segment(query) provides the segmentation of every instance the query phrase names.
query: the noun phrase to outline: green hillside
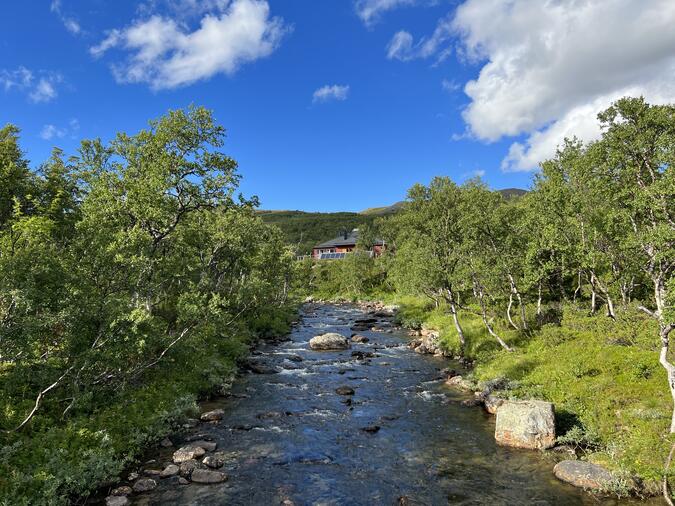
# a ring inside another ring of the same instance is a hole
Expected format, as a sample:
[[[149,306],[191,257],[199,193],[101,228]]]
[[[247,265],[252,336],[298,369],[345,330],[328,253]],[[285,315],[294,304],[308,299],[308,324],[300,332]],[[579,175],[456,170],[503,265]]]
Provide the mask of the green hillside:
[[[345,229],[351,230],[365,224],[372,223],[379,214],[366,215],[358,213],[348,212],[325,213],[296,211],[259,211],[264,222],[278,226],[283,232],[288,243],[297,246],[297,254],[309,254],[313,246],[340,234]]]
[[[345,229],[350,230],[365,224],[370,224],[378,218],[396,213],[402,208],[404,202],[400,201],[388,206],[368,208],[358,213],[352,212],[336,212],[332,213],[310,212],[287,210],[264,210],[258,211],[265,223],[278,226],[283,232],[288,243],[294,246],[298,255],[309,254],[314,245],[332,238],[340,234]],[[514,188],[498,190],[506,199],[525,194],[526,190]]]

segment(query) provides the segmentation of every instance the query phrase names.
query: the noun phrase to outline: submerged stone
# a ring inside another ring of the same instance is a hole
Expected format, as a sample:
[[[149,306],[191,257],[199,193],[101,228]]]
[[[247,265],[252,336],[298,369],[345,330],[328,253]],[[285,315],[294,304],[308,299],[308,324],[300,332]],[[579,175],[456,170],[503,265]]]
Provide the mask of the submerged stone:
[[[597,491],[606,490],[613,478],[612,474],[607,470],[599,465],[583,461],[573,460],[567,460],[559,462],[554,468],[553,471],[556,477],[560,480],[581,488]]]

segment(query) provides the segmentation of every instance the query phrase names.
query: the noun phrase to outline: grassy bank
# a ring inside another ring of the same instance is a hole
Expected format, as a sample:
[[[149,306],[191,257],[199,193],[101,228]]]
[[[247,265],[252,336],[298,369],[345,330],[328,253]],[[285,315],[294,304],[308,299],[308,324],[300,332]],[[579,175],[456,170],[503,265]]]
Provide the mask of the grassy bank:
[[[171,432],[187,417],[197,415],[197,400],[226,388],[237,367],[237,360],[245,356],[252,341],[261,336],[282,334],[288,331],[296,313],[292,306],[238,327],[238,332],[207,343],[194,342],[175,349],[160,366],[152,370],[137,385],[130,385],[105,398],[92,398],[72,407],[66,421],[61,413],[67,402],[39,413],[32,419],[30,430],[1,434],[2,451],[0,455],[0,505],[64,504],[81,500],[102,485],[115,482],[122,471],[135,462],[145,449]],[[23,409],[17,409],[17,385],[21,380],[6,369],[0,373],[0,393],[6,417],[25,413]]]
[[[658,362],[658,343],[654,342],[656,323],[636,310],[621,312],[615,321],[599,313],[590,317],[585,309],[566,304],[558,316],[559,321],[542,325],[527,334],[498,326],[498,331],[515,350],[512,354],[505,351],[487,333],[478,316],[465,312],[460,315],[467,338],[467,355],[476,361],[471,376],[476,382],[506,377],[510,382],[509,390],[500,393],[511,398],[537,398],[553,402],[556,407],[560,441],[580,447],[588,460],[602,464],[615,471],[647,480],[659,480],[662,476],[663,464],[671,444],[666,437],[670,420],[670,410],[665,373]],[[451,318],[443,307],[435,309],[418,298],[390,298],[389,302],[401,304],[400,322],[409,327],[423,326],[439,330],[442,343],[448,350],[457,350],[459,342]]]

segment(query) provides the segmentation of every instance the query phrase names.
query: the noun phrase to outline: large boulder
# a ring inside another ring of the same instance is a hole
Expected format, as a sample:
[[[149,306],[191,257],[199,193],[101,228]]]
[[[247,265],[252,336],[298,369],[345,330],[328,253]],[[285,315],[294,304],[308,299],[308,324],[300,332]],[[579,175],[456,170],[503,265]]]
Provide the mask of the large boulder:
[[[532,400],[524,401],[504,401],[496,410],[496,420],[495,439],[499,445],[530,449],[546,449],[555,446],[555,426],[554,405],[548,402]]]
[[[560,462],[554,467],[553,472],[558,479],[584,489],[598,491],[606,490],[613,478],[612,474],[607,470],[599,465],[583,461],[575,460],[565,460]]]
[[[309,340],[309,347],[314,350],[344,350],[350,348],[349,342],[345,336],[337,333],[328,333],[316,336]]]

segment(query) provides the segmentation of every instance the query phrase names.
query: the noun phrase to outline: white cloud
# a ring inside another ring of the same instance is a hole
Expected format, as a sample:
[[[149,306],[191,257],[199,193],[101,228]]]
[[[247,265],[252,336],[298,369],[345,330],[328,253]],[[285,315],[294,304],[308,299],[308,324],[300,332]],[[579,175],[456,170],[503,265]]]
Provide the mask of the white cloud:
[[[233,74],[244,64],[270,55],[278,46],[282,38],[289,30],[280,17],[270,17],[269,3],[263,0],[234,0],[225,6],[224,2],[209,2],[217,7],[217,12],[206,13],[201,19],[199,27],[192,31],[172,18],[156,14],[146,19],[137,21],[124,28],[111,30],[103,41],[89,50],[93,56],[100,57],[113,48],[119,48],[129,53],[127,60],[113,64],[113,72],[118,82],[127,83],[148,83],[153,89],[174,88],[208,78],[218,73]]]
[[[368,27],[378,21],[383,13],[400,7],[414,5],[420,2],[418,0],[356,0],[354,4],[356,12],[359,17]]]
[[[76,35],[81,33],[81,26],[75,18],[65,15],[62,9],[62,4],[61,0],[53,0],[50,6],[50,10],[57,15],[66,28],[71,34]]]
[[[390,59],[398,59],[402,61],[408,61],[414,59],[425,59],[434,56],[436,65],[448,58],[453,50],[449,42],[455,32],[452,26],[452,20],[448,17],[440,20],[431,36],[422,38],[415,44],[414,39],[410,33],[404,30],[397,32],[390,41],[387,47],[387,57]]]
[[[347,99],[350,88],[349,85],[326,85],[314,91],[313,96],[313,102],[325,102],[331,100],[343,101]]]
[[[468,59],[483,64],[478,77],[464,87],[471,101],[463,115],[471,134],[480,139],[488,141],[525,134],[528,138],[512,145],[501,166],[504,171],[532,170],[541,161],[551,156],[564,137],[575,135],[585,141],[599,137],[596,114],[622,95],[642,95],[652,103],[675,102],[675,29],[675,3],[671,0],[606,0],[602,2],[591,0],[540,1],[536,0],[468,0],[458,7],[451,27],[460,37],[462,52]]]
[[[68,127],[61,127],[51,124],[45,124],[42,129],[39,135],[43,140],[50,140],[58,138],[63,138],[67,136],[74,138],[80,127],[78,119],[73,118],[68,123]]]
[[[462,88],[461,84],[460,84],[454,80],[443,79],[441,83],[443,90],[449,93],[453,93],[458,90]]]
[[[57,85],[61,83],[63,79],[61,75],[57,73],[42,71],[34,72],[22,66],[14,70],[8,70],[4,69],[0,70],[0,85],[6,93],[14,90],[25,93],[30,101],[36,103],[41,103],[50,102],[58,96]]]
[[[53,81],[47,78],[40,78],[37,83],[29,93],[28,95],[30,100],[36,103],[48,102],[56,98],[57,94]]]
[[[66,134],[65,130],[59,128],[52,124],[45,124],[40,133],[40,137],[45,140],[50,140],[54,138],[63,138]]]

